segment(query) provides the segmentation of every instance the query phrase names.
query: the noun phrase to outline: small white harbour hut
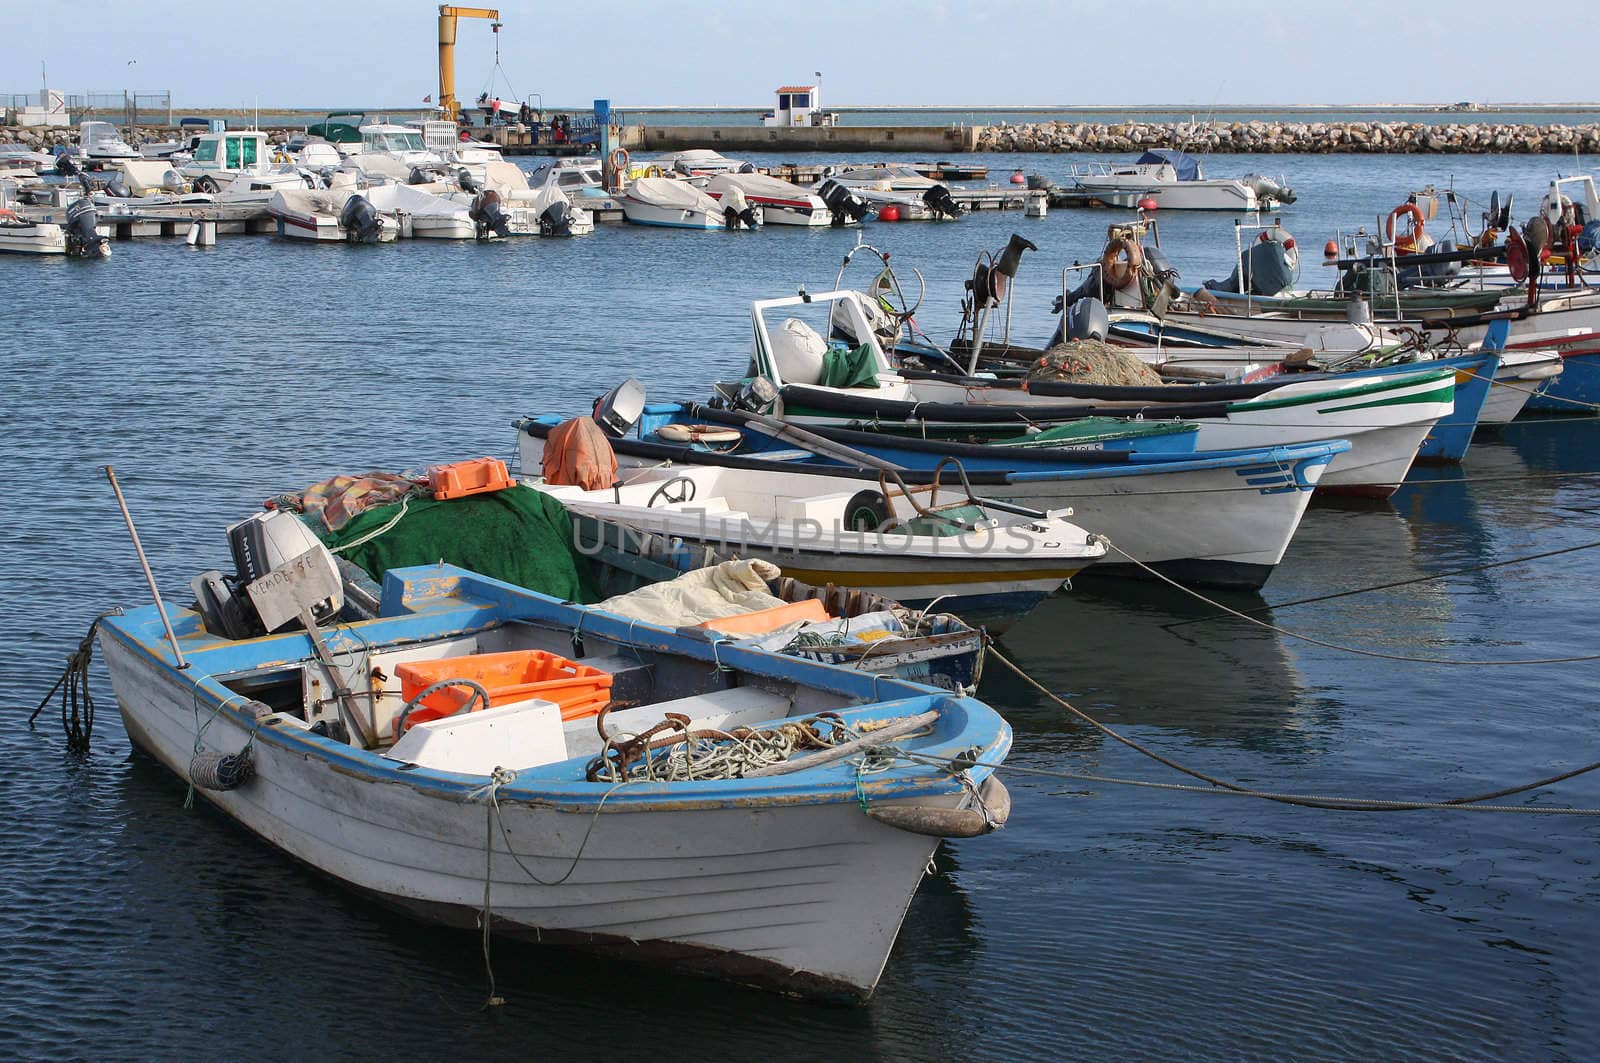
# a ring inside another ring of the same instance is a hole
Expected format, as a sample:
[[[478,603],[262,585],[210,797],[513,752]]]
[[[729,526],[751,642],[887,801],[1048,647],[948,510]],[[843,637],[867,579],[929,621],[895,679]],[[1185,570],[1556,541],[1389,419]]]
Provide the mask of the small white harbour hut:
[[[837,123],[837,114],[822,111],[820,105],[820,84],[783,86],[776,89],[776,109],[761,116],[764,127],[811,127],[832,126]]]

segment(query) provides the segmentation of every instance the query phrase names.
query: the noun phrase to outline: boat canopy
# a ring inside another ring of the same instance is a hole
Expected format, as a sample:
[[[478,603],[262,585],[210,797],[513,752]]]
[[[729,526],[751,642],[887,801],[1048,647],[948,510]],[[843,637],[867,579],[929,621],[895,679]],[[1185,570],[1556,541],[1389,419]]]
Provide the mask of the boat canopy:
[[[1138,158],[1137,164],[1144,165],[1167,163],[1174,167],[1178,181],[1194,181],[1200,179],[1200,170],[1198,160],[1184,152],[1173,149],[1150,149]]]

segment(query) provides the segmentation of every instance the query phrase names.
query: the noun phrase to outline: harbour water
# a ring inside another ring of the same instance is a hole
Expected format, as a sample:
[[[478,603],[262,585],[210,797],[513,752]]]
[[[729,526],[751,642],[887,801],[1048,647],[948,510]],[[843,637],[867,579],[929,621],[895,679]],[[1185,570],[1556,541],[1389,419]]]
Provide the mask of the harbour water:
[[[495,971],[508,1004],[489,1013],[478,939],[392,916],[276,853],[202,805],[185,811],[183,784],[129,747],[101,668],[92,673],[100,706],[90,758],[69,757],[50,707],[32,732],[25,721],[97,611],[149,597],[99,465],[115,464],[166,597],[182,602],[190,574],[225,563],[222,527],[272,495],[331,475],[512,452],[514,416],[548,410],[575,412],[625,374],[640,377],[654,397],[695,397],[744,366],[749,299],[830,287],[850,231],[684,232],[608,227],[585,239],[349,247],[236,236],[199,250],[173,239],[121,242],[108,262],[0,260],[3,466],[12,484],[0,531],[0,641],[9,651],[0,765],[0,1054],[26,1058],[506,1057],[516,1053],[743,1058],[1589,1059],[1600,1036],[1598,818],[1474,812],[1339,813],[1081,778],[1191,783],[1082,726],[992,663],[981,691],[1016,727],[1012,765],[1056,774],[1009,776],[1016,811],[999,835],[945,845],[911,907],[876,998],[863,1009],[826,1008],[536,948],[496,944]],[[1429,800],[1493,790],[1600,760],[1600,662],[1512,667],[1421,664],[1358,657],[1229,620],[1207,620],[1216,610],[1163,587],[1130,584],[1064,592],[1004,637],[999,648],[1047,686],[1144,744],[1209,773],[1270,791]],[[1263,595],[1226,599],[1248,609],[1600,542],[1600,418],[1517,423],[1476,442],[1463,468],[1423,472],[1390,503],[1315,506]],[[1398,656],[1487,661],[1591,655],[1600,625],[1600,551],[1584,551],[1263,613],[1283,629]],[[1451,181],[1476,202],[1510,191],[1526,217],[1556,170],[1594,172],[1600,159],[1275,156],[1209,158],[1212,173],[1283,172],[1301,197],[1282,217],[1306,250],[1305,281],[1318,282],[1317,250],[1338,226],[1371,225],[1414,187]],[[950,224],[873,225],[866,236],[927,276],[922,326],[947,335],[972,258],[1019,230],[1039,244],[1016,283],[1018,339],[1042,339],[1064,263],[1098,255],[1110,213],[1054,211],[1044,220],[991,212]],[[1162,241],[1187,281],[1226,275],[1235,240],[1225,215],[1165,216]],[[1502,804],[1600,808],[1600,774]],[[976,156],[1001,180],[1019,166],[1061,179],[1071,158]]]

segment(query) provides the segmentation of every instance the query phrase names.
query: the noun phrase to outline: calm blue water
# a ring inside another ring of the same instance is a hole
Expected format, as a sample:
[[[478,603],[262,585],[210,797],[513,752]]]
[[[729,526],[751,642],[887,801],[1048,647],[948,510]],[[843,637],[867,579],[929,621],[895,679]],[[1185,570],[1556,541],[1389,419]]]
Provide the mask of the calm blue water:
[[[272,494],[333,474],[511,452],[511,418],[540,410],[572,411],[627,373],[661,396],[692,396],[744,363],[748,299],[829,285],[852,235],[834,232],[686,233],[606,227],[586,240],[351,248],[234,237],[201,251],[171,240],[121,243],[108,263],[0,260],[3,466],[12,484],[0,531],[0,636],[10,655],[0,759],[0,1053],[21,1058],[509,1058],[515,1055],[999,1059],[1591,1059],[1600,1033],[1598,820],[1471,813],[1344,814],[1048,777],[1011,777],[1016,812],[1002,834],[947,846],[914,902],[876,999],[864,1009],[830,1009],[503,943],[495,951],[505,1007],[487,1015],[477,940],[392,917],[276,854],[206,808],[184,811],[181,783],[131,750],[97,666],[101,712],[89,760],[68,758],[50,712],[35,733],[23,723],[96,611],[148,599],[99,465],[115,463],[165,594],[179,600],[190,574],[225,562],[222,528]],[[1156,587],[1058,595],[1001,645],[1047,685],[1161,752],[1220,776],[1279,791],[1424,799],[1482,791],[1600,760],[1600,665],[1460,669],[1359,659],[1226,621],[1170,626],[1211,609]],[[1600,540],[1600,419],[1519,424],[1476,444],[1464,468],[1425,475],[1390,503],[1315,507],[1265,594],[1235,604],[1278,603]],[[1272,612],[1273,622],[1338,643],[1456,660],[1552,657],[1596,652],[1600,550]],[[1450,179],[1476,199],[1498,187],[1531,210],[1557,159],[1223,158],[1209,162],[1216,174],[1282,169],[1303,196],[1284,219],[1307,246],[1391,207],[1409,187]],[[1097,254],[1109,214],[1054,212],[1044,220],[985,213],[952,225],[875,226],[868,235],[929,278],[922,323],[937,334],[953,327],[959,284],[975,253],[1023,230],[1042,246],[1018,280],[1018,333],[1042,337],[1063,261]],[[983,691],[1015,723],[1019,766],[1167,782],[1183,780],[1072,721],[993,664]],[[1171,217],[1163,238],[1188,278],[1224,273],[1233,245],[1227,218]],[[1600,776],[1510,802],[1600,808]],[[990,157],[997,173],[1046,163],[1058,177],[1069,160]]]

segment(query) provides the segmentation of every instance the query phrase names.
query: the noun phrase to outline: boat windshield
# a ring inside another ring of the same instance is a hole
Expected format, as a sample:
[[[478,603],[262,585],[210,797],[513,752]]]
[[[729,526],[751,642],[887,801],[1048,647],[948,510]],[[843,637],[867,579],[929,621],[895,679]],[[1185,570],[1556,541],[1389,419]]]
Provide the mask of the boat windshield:
[[[425,150],[421,133],[393,132],[380,131],[369,134],[367,146],[370,150],[385,152],[420,151]]]

